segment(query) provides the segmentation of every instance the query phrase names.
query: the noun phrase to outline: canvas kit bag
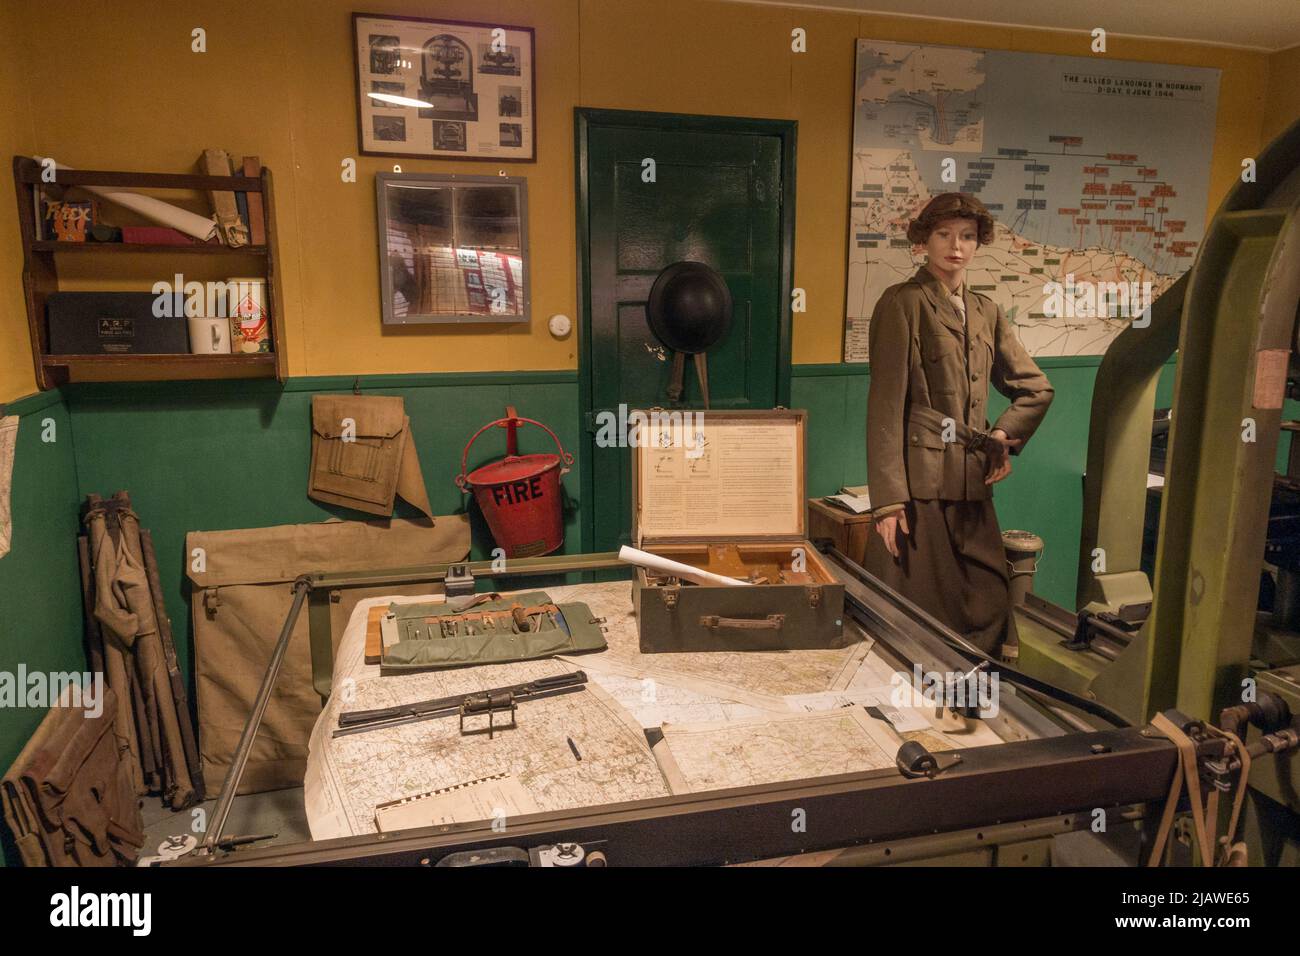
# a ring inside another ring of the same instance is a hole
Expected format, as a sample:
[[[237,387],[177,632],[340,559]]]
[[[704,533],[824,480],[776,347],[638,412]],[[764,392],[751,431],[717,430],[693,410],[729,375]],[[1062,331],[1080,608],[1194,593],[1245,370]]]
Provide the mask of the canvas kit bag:
[[[186,554],[202,549],[202,571],[190,570],[200,755],[210,796],[215,796],[229,766],[292,601],[292,582],[310,571],[342,572],[449,563],[465,559],[470,549],[470,532],[467,516],[455,515],[432,519],[349,522],[340,521],[215,532],[192,532],[187,535]],[[298,619],[238,791],[248,793],[302,786],[306,768],[309,736],[323,702],[313,686],[308,613],[304,610]],[[357,601],[383,594],[441,594],[441,585],[423,584],[340,589],[330,595],[331,637],[334,651]]]
[[[433,517],[402,397],[341,395],[315,395],[312,400],[312,437],[308,496],[314,499],[385,517],[393,513],[394,498],[398,495],[429,517]]]

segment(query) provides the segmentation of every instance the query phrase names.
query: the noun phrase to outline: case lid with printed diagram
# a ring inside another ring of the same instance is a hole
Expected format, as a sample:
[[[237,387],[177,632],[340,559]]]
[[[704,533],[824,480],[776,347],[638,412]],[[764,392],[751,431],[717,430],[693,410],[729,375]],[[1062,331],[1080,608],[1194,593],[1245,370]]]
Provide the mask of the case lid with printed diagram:
[[[806,411],[785,409],[700,411],[650,409],[629,413],[629,440],[632,446],[632,535],[638,546],[732,542],[804,541],[806,534],[804,479]]]

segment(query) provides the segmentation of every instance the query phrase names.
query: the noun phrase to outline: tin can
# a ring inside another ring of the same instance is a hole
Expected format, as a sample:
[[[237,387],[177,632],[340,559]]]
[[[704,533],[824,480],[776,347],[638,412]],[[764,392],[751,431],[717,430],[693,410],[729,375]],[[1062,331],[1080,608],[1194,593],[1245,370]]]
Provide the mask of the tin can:
[[[266,306],[266,280],[262,278],[236,277],[226,280],[230,287],[228,307],[232,336],[231,351],[239,353],[265,353],[271,350],[269,316]]]

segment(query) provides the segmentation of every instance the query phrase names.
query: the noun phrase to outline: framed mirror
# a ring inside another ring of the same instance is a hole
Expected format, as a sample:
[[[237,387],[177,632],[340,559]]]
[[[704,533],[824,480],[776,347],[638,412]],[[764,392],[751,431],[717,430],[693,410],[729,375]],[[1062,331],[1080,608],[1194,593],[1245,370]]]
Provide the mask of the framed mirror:
[[[526,179],[514,177],[381,173],[376,178],[383,324],[527,322],[530,316],[529,281],[527,259],[527,204]]]

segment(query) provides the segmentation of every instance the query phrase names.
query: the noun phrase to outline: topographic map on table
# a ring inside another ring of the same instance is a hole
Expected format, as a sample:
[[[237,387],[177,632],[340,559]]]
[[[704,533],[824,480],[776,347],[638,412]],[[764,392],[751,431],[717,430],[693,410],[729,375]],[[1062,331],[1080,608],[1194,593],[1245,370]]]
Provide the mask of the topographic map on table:
[[[1116,283],[1157,297],[1191,266],[1203,234],[1219,85],[1219,70],[1163,64],[863,40],[858,40],[851,182],[845,362],[867,362],[869,317],[885,287],[907,280],[926,259],[906,238],[907,224],[935,194],[953,191],[971,192],[987,206],[998,224],[993,244],[980,247],[966,273],[970,289],[987,294],[1002,307],[1031,356],[1100,354],[1130,319],[1120,315],[1046,314],[1047,282],[1060,282],[1066,295],[1091,283]]]
[[[642,731],[626,711],[593,682],[583,691],[518,704],[515,729],[461,736],[459,717],[445,717],[336,738],[330,736],[339,711],[379,708],[426,699],[466,694],[576,670],[562,661],[544,660],[356,680],[348,695],[335,694],[317,724],[306,786],[318,802],[309,818],[314,838],[375,832],[376,807],[417,795],[459,786],[491,775],[506,774],[521,783],[539,812],[665,796],[669,793]],[[583,758],[578,760],[568,740]]]
[[[892,712],[899,734],[863,709],[873,703],[884,708],[892,697],[895,669],[854,624],[845,623],[845,647],[778,652],[641,654],[628,581],[546,587],[554,602],[585,604],[601,624],[608,646],[605,651],[554,659],[380,677],[378,665],[364,664],[365,629],[371,606],[442,599],[438,595],[368,598],[358,602],[336,650],[332,696],[313,728],[303,797],[314,840],[376,832],[376,808],[385,807],[396,827],[412,825],[424,813],[434,819],[468,819],[499,802],[502,814],[548,811],[661,797],[667,794],[891,766],[900,741],[924,732],[930,743],[954,748],[999,742],[998,734],[978,722],[968,734],[948,736],[931,727],[920,708]],[[333,738],[339,713],[482,691],[579,669],[589,674],[586,691],[519,704],[516,727],[489,738],[485,733],[461,737],[456,716]],[[651,750],[644,730],[661,728],[665,737]],[[440,790],[459,804],[450,813]]]
[[[752,719],[727,723],[663,725],[663,741],[655,748],[673,792],[697,792],[893,767],[900,741],[858,706],[804,715]]]

